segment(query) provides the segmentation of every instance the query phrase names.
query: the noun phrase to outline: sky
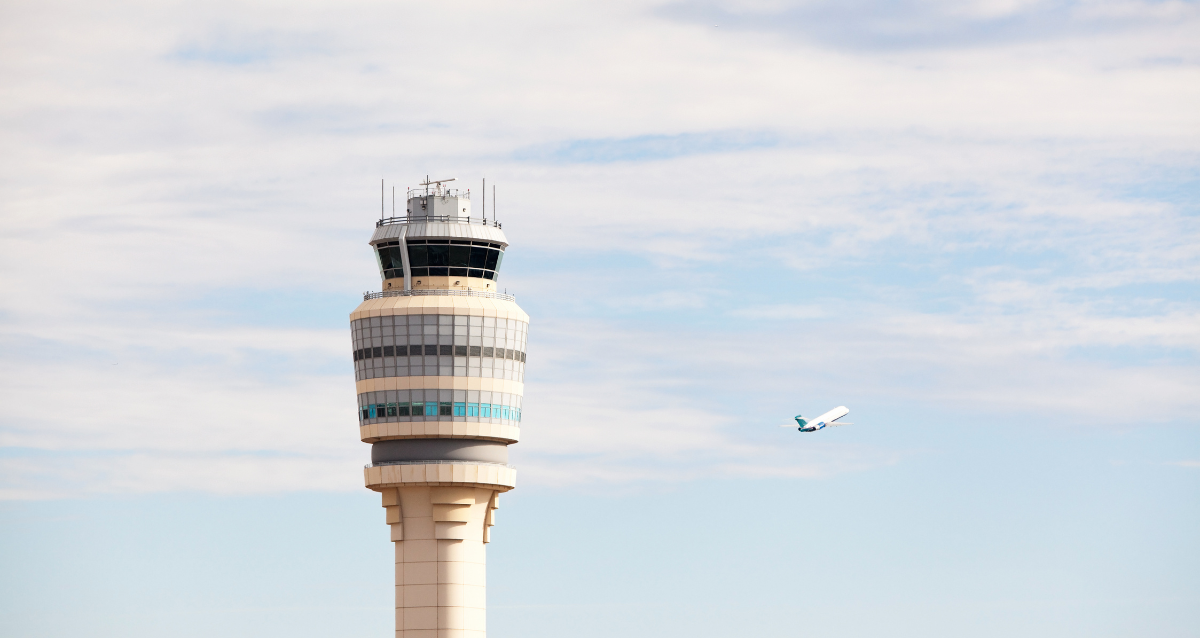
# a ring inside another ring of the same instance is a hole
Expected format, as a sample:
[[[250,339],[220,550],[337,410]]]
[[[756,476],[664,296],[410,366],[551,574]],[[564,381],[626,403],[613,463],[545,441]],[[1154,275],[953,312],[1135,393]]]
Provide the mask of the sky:
[[[367,242],[381,207],[425,177],[453,178],[476,199],[485,177],[510,244],[499,282],[531,316],[521,442],[510,450],[520,487],[504,496],[489,552],[489,632],[493,637],[610,636],[1200,636],[1200,77],[1200,3],[1179,1],[905,0],[690,2],[9,2],[0,3],[0,623],[4,636],[382,636],[392,629],[391,548],[377,495],[361,487],[370,448],[358,440],[348,315],[381,282]],[[855,425],[803,435],[776,425],[845,404]]]

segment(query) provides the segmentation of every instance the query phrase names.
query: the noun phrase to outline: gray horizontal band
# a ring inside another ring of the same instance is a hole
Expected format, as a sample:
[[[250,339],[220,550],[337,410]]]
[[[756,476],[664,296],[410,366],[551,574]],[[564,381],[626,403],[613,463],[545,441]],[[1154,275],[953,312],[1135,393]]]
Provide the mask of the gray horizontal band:
[[[454,439],[434,438],[432,439],[406,439],[382,441],[372,444],[371,459],[373,464],[422,461],[460,461],[507,464],[508,458],[507,443],[469,439]]]

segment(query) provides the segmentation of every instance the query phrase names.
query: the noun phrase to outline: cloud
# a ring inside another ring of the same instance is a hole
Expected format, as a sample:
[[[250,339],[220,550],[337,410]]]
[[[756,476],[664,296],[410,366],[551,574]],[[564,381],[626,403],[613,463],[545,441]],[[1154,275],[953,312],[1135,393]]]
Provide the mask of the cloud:
[[[513,155],[516,160],[555,163],[596,163],[653,161],[698,154],[727,153],[777,146],[782,142],[778,135],[771,132],[735,131],[688,133],[674,135],[646,135],[622,139],[586,139],[563,142],[548,146],[520,149]]]
[[[366,242],[377,214],[379,184],[439,172],[499,184],[499,213],[512,244],[502,281],[534,316],[525,440],[514,451],[524,481],[630,484],[721,476],[825,477],[886,467],[920,454],[897,442],[781,440],[774,424],[815,402],[853,401],[855,411],[949,413],[964,428],[1034,410],[1062,424],[1119,428],[1151,402],[1147,424],[1188,422],[1195,413],[1200,228],[1195,212],[1198,104],[1193,6],[1178,3],[758,4],[533,3],[518,6],[322,5],[205,4],[179,12],[134,2],[109,4],[100,14],[72,2],[16,5],[0,53],[4,81],[0,253],[0,462],[5,493],[14,498],[146,490],[276,491],[355,488],[367,448],[356,440],[344,316],[379,282]]]
[[[1173,24],[1198,18],[1196,6],[1187,2],[1054,2],[1042,0],[980,0],[961,2],[913,0],[898,2],[859,0],[848,2],[817,1],[728,3],[719,1],[709,2],[671,3],[658,8],[657,15],[713,28],[772,32],[833,47],[866,50],[895,50],[992,46],[1009,43],[1056,39]]]

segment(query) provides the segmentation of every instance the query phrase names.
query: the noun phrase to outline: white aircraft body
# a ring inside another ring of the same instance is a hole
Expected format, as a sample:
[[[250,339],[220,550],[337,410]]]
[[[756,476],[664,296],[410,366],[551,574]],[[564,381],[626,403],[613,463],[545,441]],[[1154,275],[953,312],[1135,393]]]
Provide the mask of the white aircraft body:
[[[806,419],[799,415],[794,417],[799,427],[797,428],[802,432],[813,432],[831,426],[851,425],[853,423],[843,422],[838,422],[837,420],[847,415],[850,411],[844,406],[839,406],[813,419]],[[791,423],[779,427],[792,427]]]

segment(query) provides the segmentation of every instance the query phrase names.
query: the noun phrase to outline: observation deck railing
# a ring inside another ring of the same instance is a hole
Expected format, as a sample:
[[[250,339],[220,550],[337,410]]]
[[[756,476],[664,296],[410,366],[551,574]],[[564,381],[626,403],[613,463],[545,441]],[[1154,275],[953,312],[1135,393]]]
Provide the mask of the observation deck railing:
[[[410,215],[406,216],[401,216],[382,218],[376,222],[377,227],[381,227],[385,225],[400,224],[437,222],[455,223],[474,224],[502,228],[502,224],[494,220],[489,220],[485,218],[479,218],[448,215]]]
[[[364,301],[378,298],[408,296],[459,296],[489,298],[515,302],[515,295],[494,292],[470,290],[424,289],[417,290],[388,290],[377,292],[364,292]]]
[[[484,461],[454,460],[409,460],[405,461],[385,461],[365,464],[363,469],[369,469],[373,467],[377,467],[399,465],[424,465],[428,464],[473,465],[492,465],[515,469],[517,468],[510,464],[504,463]]]

